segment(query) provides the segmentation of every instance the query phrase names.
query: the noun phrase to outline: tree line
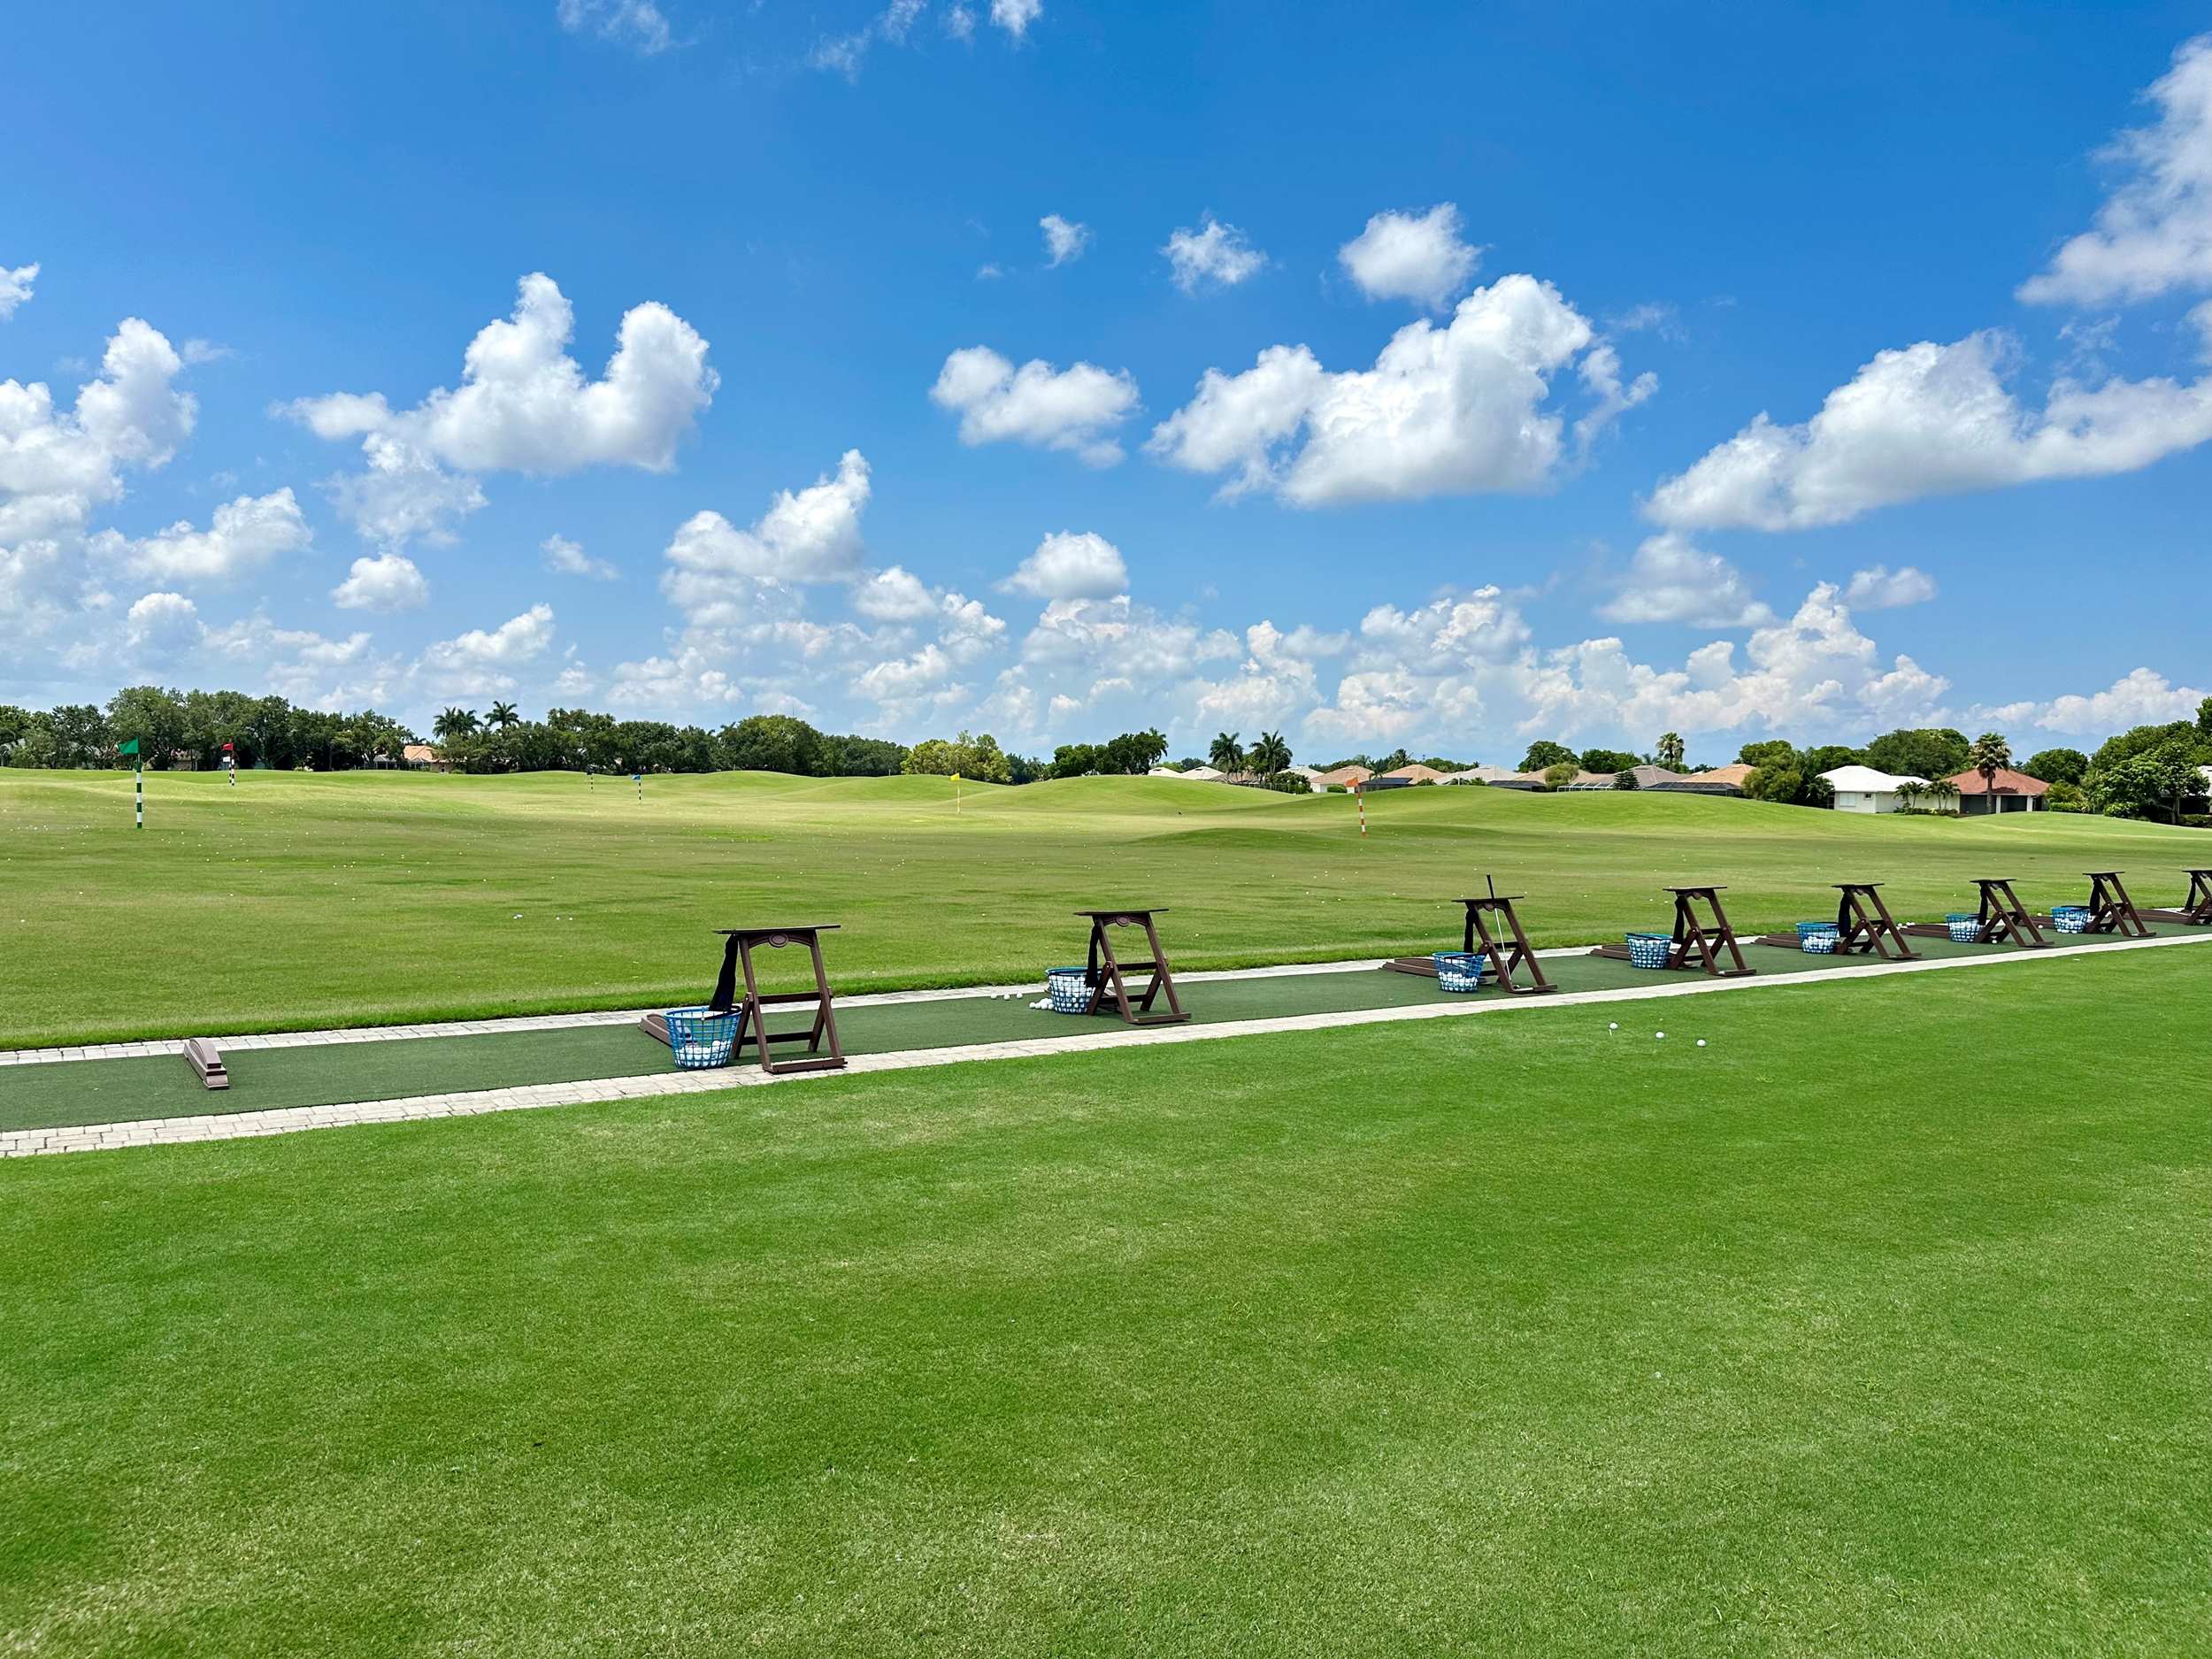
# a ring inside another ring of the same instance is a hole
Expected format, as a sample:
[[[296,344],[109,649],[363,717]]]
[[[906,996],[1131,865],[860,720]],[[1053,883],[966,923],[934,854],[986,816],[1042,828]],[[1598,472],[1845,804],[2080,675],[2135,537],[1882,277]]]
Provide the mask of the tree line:
[[[2212,764],[2212,697],[2206,697],[2193,719],[2139,726],[2108,739],[2093,755],[2068,747],[2044,748],[2016,764],[2008,738],[1992,731],[1971,739],[1954,728],[1902,728],[1886,733],[1860,747],[1830,744],[1801,749],[1780,738],[1745,743],[1735,758],[1753,769],[1742,784],[1752,798],[1816,807],[1833,806],[1833,790],[1820,774],[1853,764],[1930,781],[1901,789],[1909,809],[1941,811],[1955,806],[1960,790],[1947,780],[1971,771],[1992,781],[1999,770],[2016,770],[2049,786],[2045,803],[2048,809],[2180,822],[2204,816],[2185,810],[2208,794],[2202,767]],[[1622,787],[1633,787],[1632,766],[1651,763],[1674,772],[1712,771],[1710,764],[1687,764],[1682,736],[1670,731],[1646,757],[1600,748],[1577,752],[1555,741],[1540,740],[1529,745],[1519,769],[1563,783],[1579,772],[1614,773]]]
[[[1059,745],[1048,760],[1005,751],[990,733],[929,739],[910,747],[885,739],[827,733],[789,714],[755,715],[712,730],[575,709],[550,709],[542,719],[526,719],[513,703],[495,700],[486,715],[454,706],[442,710],[431,724],[441,763],[471,773],[576,770],[670,772],[758,770],[806,776],[953,775],[1005,785],[1091,775],[1140,775],[1164,763],[1169,741],[1157,729],[1122,733],[1104,742]],[[121,689],[104,705],[66,704],[39,711],[0,703],[0,764],[33,768],[110,767],[119,744],[135,740],[147,767],[219,766],[227,743],[241,766],[332,771],[399,764],[418,735],[403,723],[371,709],[347,714],[296,707],[281,697],[139,686]],[[2064,747],[2039,749],[2016,768],[2049,785],[2051,809],[2183,821],[2208,793],[2200,768],[2212,763],[2212,697],[2205,698],[2194,719],[2136,726],[2108,739],[2092,754]],[[1852,763],[1932,780],[1916,800],[1943,810],[1942,780],[1972,770],[1989,775],[2015,764],[2005,736],[1940,728],[1899,728],[1856,747],[1830,744],[1801,749],[1780,738],[1742,744],[1736,759],[1753,768],[1743,787],[1753,798],[1810,806],[1832,805],[1832,791],[1819,774]],[[1539,740],[1528,745],[1519,767],[1559,786],[1580,773],[1609,774],[1628,787],[1640,764],[1691,772],[1681,735],[1668,732],[1647,755]],[[1283,788],[1304,787],[1281,733],[1270,732],[1248,747],[1235,733],[1218,733],[1205,761],[1193,756],[1175,763],[1182,770],[1205,764]],[[1322,770],[1356,764],[1386,772],[1415,761],[1403,748],[1380,757],[1345,756]],[[1439,771],[1463,770],[1474,764],[1433,755],[1423,762]]]

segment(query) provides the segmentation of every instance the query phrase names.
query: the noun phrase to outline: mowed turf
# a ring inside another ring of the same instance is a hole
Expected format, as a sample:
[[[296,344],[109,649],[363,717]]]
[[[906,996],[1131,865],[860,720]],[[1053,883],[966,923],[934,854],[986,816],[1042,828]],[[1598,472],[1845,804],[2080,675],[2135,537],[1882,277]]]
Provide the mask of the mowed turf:
[[[1077,907],[1131,902],[1169,906],[1164,935],[1179,965],[1197,968],[1389,955],[1456,938],[1456,897],[1491,874],[1517,892],[1539,943],[1586,942],[1669,923],[1663,882],[1721,882],[1745,932],[1833,913],[1832,880],[1884,879],[1901,910],[1931,915],[1970,903],[1975,875],[2011,875],[2034,905],[2085,897],[2085,869],[2125,868],[2144,903],[2177,900],[2183,866],[2212,857],[2204,833],[2092,818],[2035,814],[1992,821],[1854,817],[1724,799],[1606,791],[1544,795],[1475,787],[1417,788],[1374,795],[1363,842],[1348,796],[1295,798],[1202,783],[1120,779],[962,791],[946,779],[801,780],[757,774],[649,779],[641,804],[627,780],[247,773],[233,789],[217,774],[149,774],[149,828],[131,830],[129,775],[0,772],[0,1046],[322,1026],[696,1001],[712,982],[716,926],[820,920],[843,924],[827,945],[836,984],[851,990],[1026,980],[1083,952]]]
[[[2167,1655],[2210,1644],[2211,1156],[2202,1085],[2212,957],[2185,949],[2007,969],[840,1079],[719,1094],[0,1166],[0,1634],[23,1653],[624,1655],[835,1654]]]

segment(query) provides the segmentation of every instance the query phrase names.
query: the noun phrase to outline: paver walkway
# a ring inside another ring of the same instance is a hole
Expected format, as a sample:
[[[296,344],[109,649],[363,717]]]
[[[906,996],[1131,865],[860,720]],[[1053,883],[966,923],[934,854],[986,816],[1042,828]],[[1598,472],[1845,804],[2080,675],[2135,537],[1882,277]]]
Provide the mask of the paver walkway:
[[[1465,1018],[1533,1008],[1559,1008],[1728,993],[1910,973],[2019,966],[2095,952],[2167,949],[2212,943],[2212,933],[2200,933],[2136,941],[2085,943],[2030,953],[2007,951],[1901,963],[1867,963],[1826,969],[1817,976],[1789,974],[1719,979],[1696,976],[1539,998],[1491,997],[1144,1029],[1115,1026],[1084,1034],[855,1056],[846,1075],[999,1059],[1093,1052],[1119,1047],[1207,1041],[1271,1033],[1340,1028],[1417,1019]],[[255,1137],[307,1130],[798,1083],[839,1072],[799,1073],[775,1079],[749,1067],[730,1067],[328,1105],[0,1132],[0,1157]],[[415,1036],[556,1027],[533,1021],[460,1022],[455,1026],[392,1028]],[[869,1001],[936,999],[993,995],[971,991],[901,994],[849,1000],[855,1007]],[[634,1014],[542,1017],[574,1025],[617,1023]],[[1286,974],[1371,969],[1371,963],[1261,971]],[[158,1054],[175,1052],[175,1044],[117,1046]],[[380,1033],[337,1033],[336,1041],[375,1040]],[[1186,976],[1187,979],[1250,978],[1247,973]],[[79,1057],[127,1057],[85,1050]]]

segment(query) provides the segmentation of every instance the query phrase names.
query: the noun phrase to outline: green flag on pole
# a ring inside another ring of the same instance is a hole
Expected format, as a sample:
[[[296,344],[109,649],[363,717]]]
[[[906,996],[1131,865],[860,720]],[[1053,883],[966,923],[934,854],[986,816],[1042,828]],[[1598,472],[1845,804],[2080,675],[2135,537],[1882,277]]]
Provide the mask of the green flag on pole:
[[[116,746],[118,756],[127,757],[136,757],[139,753],[140,748],[138,739],[131,739]]]

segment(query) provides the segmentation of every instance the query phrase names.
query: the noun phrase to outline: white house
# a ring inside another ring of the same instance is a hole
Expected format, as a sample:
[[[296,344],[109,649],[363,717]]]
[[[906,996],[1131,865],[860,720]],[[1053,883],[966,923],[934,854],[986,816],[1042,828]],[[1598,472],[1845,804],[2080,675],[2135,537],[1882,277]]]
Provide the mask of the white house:
[[[1886,813],[1897,811],[1901,804],[1898,792],[1903,785],[1916,784],[1925,788],[1928,780],[1909,775],[1893,775],[1865,765],[1849,764],[1818,774],[1834,788],[1836,810],[1863,813]]]

